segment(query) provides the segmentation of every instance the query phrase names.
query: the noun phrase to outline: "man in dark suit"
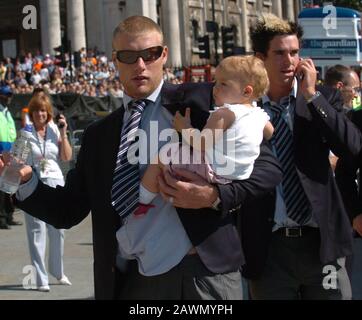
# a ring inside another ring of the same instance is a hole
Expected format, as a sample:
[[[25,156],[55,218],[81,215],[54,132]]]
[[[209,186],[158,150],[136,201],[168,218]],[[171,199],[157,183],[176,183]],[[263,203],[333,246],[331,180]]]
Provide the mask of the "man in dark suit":
[[[360,93],[360,82],[358,74],[354,70],[349,67],[342,65],[337,64],[329,68],[326,72],[324,80],[324,85],[334,88],[338,89],[341,93],[343,101],[343,106],[344,112],[349,119],[353,108],[353,101],[357,98]],[[338,159],[332,152],[329,157],[332,169],[335,170],[336,164]]]
[[[361,154],[357,157],[343,157],[338,159],[335,170],[335,177],[343,199],[350,221],[352,227],[351,231],[354,237],[354,251],[353,255],[348,256],[346,262],[348,273],[354,280],[352,284],[353,297],[359,299],[355,296],[361,286],[361,280],[359,276],[361,265],[358,263],[360,255],[360,250],[362,243],[362,201],[361,178],[361,173],[362,163]],[[349,112],[349,116],[352,122],[362,131],[362,109],[352,110]]]
[[[358,98],[360,91],[360,80],[358,75],[352,68],[342,65],[337,64],[329,68],[326,72],[324,82],[325,85],[338,89],[341,93],[343,100],[343,107],[346,114],[353,109],[353,103],[354,99]]]
[[[187,84],[178,86],[162,83],[162,68],[167,58],[167,48],[164,44],[161,30],[152,20],[145,17],[134,16],[126,19],[115,30],[113,38],[113,60],[119,71],[120,80],[125,89],[122,107],[106,118],[90,126],[85,132],[75,169],[69,172],[65,186],[52,189],[38,181],[27,166],[21,170],[23,184],[17,194],[19,208],[59,228],[69,228],[81,222],[91,210],[93,227],[95,295],[97,299],[241,299],[241,283],[240,268],[245,262],[236,225],[236,213],[243,203],[253,198],[258,199],[271,192],[280,181],[281,177],[280,169],[271,153],[265,146],[261,146],[261,153],[254,166],[254,170],[249,180],[235,181],[226,185],[211,185],[196,175],[185,171],[175,172],[184,179],[178,180],[168,174],[159,178],[160,188],[166,202],[158,195],[152,203],[156,206],[143,215],[136,215],[128,210],[138,203],[139,178],[159,148],[152,145],[155,141],[161,144],[160,134],[172,127],[173,114],[178,110],[182,112],[190,106],[193,127],[202,128],[207,119],[211,102],[212,84]],[[139,136],[138,146],[139,164],[131,164],[128,152],[137,142],[134,138],[127,147],[128,139],[136,127],[147,134]],[[148,150],[145,161],[141,160],[143,150]]]
[[[250,29],[251,40],[255,54],[264,61],[270,81],[270,89],[260,104],[270,115],[275,131],[271,141],[273,152],[280,162],[283,172],[283,180],[277,188],[274,216],[270,242],[266,235],[257,243],[257,247],[265,254],[265,262],[261,269],[261,274],[256,274],[251,270],[246,270],[253,278],[250,282],[250,291],[253,299],[337,299],[350,297],[350,285],[344,266],[344,257],[350,254],[352,241],[348,219],[328,159],[330,148],[337,156],[348,155],[357,155],[361,148],[361,134],[343,115],[342,102],[338,92],[330,88],[316,87],[317,72],[311,59],[299,59],[300,41],[303,31],[297,24],[285,21],[271,14],[267,14],[258,19]],[[245,247],[246,261],[256,261],[250,258],[252,247]],[[336,271],[337,279],[331,280],[330,271]],[[263,262],[262,256],[258,262]]]
[[[362,163],[361,154],[357,157],[348,157],[340,158],[337,162],[335,173],[336,180],[343,198],[345,206],[353,228],[357,235],[362,236],[362,189],[360,184]],[[351,121],[362,131],[362,109],[354,111],[350,111],[350,115]],[[358,170],[359,171],[358,178],[357,175]],[[360,183],[356,183],[358,179]]]

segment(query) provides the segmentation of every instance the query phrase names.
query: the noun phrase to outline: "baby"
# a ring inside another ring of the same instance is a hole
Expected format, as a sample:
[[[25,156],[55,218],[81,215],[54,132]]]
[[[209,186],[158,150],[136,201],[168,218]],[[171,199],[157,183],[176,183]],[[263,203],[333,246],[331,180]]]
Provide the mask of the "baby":
[[[269,117],[261,108],[254,106],[254,102],[267,92],[269,85],[268,77],[262,61],[254,56],[232,56],[221,61],[215,72],[215,85],[213,89],[213,95],[216,107],[211,113],[202,132],[192,127],[190,119],[191,109],[187,108],[184,117],[178,111],[174,118],[174,126],[177,131],[182,133],[183,145],[169,143],[162,147],[159,154],[158,163],[149,165],[142,179],[140,189],[140,206],[134,214],[141,214],[147,212],[148,208],[154,205],[149,205],[159,191],[157,177],[164,168],[171,171],[175,168],[187,169],[200,175],[210,183],[228,183],[234,180],[243,180],[249,178],[254,166],[255,159],[259,156],[262,138],[271,139],[274,129],[269,121]]]

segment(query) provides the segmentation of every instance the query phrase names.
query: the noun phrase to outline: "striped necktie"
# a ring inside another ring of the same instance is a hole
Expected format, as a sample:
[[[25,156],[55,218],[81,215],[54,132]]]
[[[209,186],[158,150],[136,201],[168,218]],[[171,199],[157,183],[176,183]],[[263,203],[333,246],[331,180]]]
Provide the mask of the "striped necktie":
[[[287,121],[283,119],[282,114],[286,107],[285,105],[269,105],[273,113],[273,118],[272,122],[275,129],[271,143],[275,146],[275,150],[283,172],[282,184],[284,199],[288,217],[300,225],[304,225],[311,217],[311,207],[300,181],[298,174],[295,167],[293,147],[293,137],[292,132],[289,127]]]
[[[126,218],[129,214],[133,213],[139,204],[139,186],[140,182],[138,161],[128,161],[132,160],[132,156],[135,156],[138,151],[138,140],[136,136],[143,111],[146,106],[146,100],[139,100],[135,101],[131,101],[128,105],[131,113],[125,125],[121,135],[121,139],[119,149],[117,156],[117,160],[113,178],[113,184],[111,192],[112,205],[121,218]]]

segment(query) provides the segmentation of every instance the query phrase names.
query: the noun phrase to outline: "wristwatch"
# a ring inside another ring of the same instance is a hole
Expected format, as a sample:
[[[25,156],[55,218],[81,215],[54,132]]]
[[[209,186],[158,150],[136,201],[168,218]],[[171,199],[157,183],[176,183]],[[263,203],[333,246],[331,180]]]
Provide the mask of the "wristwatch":
[[[211,206],[212,209],[216,210],[220,210],[221,208],[221,200],[219,196],[218,196],[214,202]]]
[[[310,103],[315,99],[321,95],[320,91],[316,91],[313,95],[312,97],[307,100],[307,103]]]

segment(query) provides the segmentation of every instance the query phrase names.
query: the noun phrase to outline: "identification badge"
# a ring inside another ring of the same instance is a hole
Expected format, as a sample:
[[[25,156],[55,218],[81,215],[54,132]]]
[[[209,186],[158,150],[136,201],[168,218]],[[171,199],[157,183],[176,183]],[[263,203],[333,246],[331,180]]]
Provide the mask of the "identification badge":
[[[40,161],[39,167],[40,169],[40,177],[42,178],[47,176],[49,172],[49,163],[47,159],[43,158]]]

